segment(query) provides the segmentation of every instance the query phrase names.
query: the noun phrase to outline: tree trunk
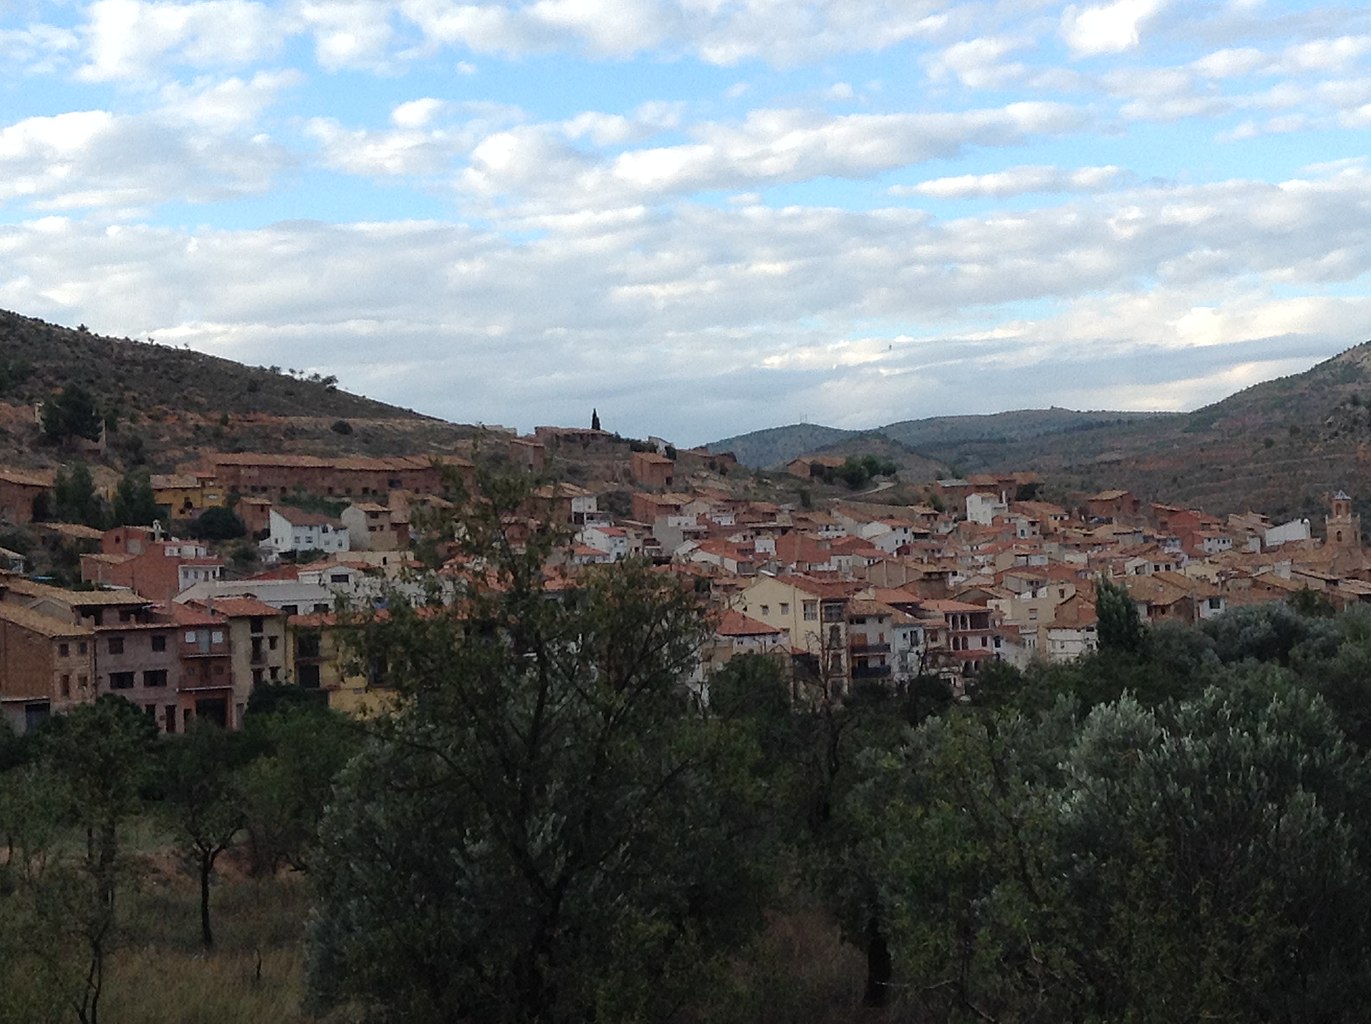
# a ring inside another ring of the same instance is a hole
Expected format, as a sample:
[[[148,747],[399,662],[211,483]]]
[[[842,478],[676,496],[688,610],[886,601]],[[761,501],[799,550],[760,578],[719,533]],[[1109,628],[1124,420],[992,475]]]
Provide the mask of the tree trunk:
[[[213,948],[213,937],[210,918],[210,878],[213,868],[214,858],[212,854],[202,852],[200,858],[200,916],[203,947],[207,950]]]
[[[866,932],[866,948],[867,972],[863,1003],[867,1007],[881,1008],[887,1005],[889,984],[892,977],[892,960],[887,941],[877,917],[873,915],[868,921]]]

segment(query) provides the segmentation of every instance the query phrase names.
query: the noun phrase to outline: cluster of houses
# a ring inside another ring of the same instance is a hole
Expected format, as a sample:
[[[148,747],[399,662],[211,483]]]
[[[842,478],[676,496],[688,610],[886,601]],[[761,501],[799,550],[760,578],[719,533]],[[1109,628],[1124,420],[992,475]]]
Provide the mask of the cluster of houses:
[[[598,492],[566,481],[541,485],[506,523],[512,538],[554,525],[570,538],[548,573],[563,585],[585,566],[643,557],[682,582],[709,607],[712,636],[701,652],[696,684],[739,653],[773,656],[793,679],[817,683],[836,698],[864,681],[897,686],[929,673],[965,688],[988,661],[1067,660],[1096,647],[1095,585],[1104,576],[1127,588],[1144,620],[1197,623],[1237,604],[1284,600],[1304,589],[1318,592],[1336,606],[1371,600],[1371,567],[1362,551],[1360,523],[1347,494],[1333,494],[1320,538],[1305,519],[1275,525],[1256,512],[1220,518],[1192,509],[1145,503],[1122,489],[1087,496],[1072,509],[1038,499],[1042,480],[1026,472],[937,481],[921,505],[892,506],[838,499],[818,509],[741,498],[721,484],[732,457],[661,450],[632,452],[623,470],[633,488],[626,515],[602,509]],[[93,588],[69,591],[15,572],[0,572],[0,710],[21,732],[71,705],[113,692],[136,702],[166,732],[180,732],[197,716],[237,728],[255,686],[287,682],[317,692],[334,707],[363,714],[385,704],[385,681],[350,664],[335,609],[341,597],[353,607],[374,607],[392,587],[406,587],[421,506],[446,506],[454,473],[470,487],[475,469],[467,459],[325,459],[238,453],[207,456],[203,471],[154,479],[155,496],[179,520],[230,502],[261,540],[267,568],[250,576],[235,573],[208,544],[169,536],[160,524],[83,533],[82,576]],[[531,468],[556,447],[604,445],[604,432],[541,428],[545,433],[508,442],[515,464]],[[21,522],[24,488],[40,481],[0,471],[0,515]],[[301,494],[348,504],[337,519],[291,505]]]

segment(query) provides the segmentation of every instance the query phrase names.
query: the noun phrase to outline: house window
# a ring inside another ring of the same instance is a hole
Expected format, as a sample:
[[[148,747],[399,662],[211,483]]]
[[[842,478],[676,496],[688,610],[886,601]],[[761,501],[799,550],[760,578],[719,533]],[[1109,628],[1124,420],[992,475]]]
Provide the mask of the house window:
[[[261,616],[250,617],[250,633],[255,634],[259,634],[263,632],[264,626],[264,620]]]
[[[276,636],[270,636],[268,639],[268,650],[277,650],[279,638]]]
[[[760,611],[761,615],[766,616],[770,614],[770,608],[768,604],[762,604],[760,607]]]
[[[176,720],[177,720],[177,705],[167,705],[165,708],[165,731],[170,734],[177,732]]]
[[[70,647],[68,643],[60,643],[58,646],[58,656],[64,658],[68,657],[70,653]]]
[[[164,652],[166,649],[166,634],[155,634],[150,637],[150,644],[152,652]]]
[[[188,644],[194,644],[197,639],[197,633],[193,630],[187,630],[184,635],[184,642]]]
[[[111,673],[109,677],[110,687],[115,690],[130,689],[134,687],[135,683],[135,674],[131,671],[127,672],[121,672]]]
[[[70,697],[70,674],[63,674],[61,677],[61,693],[62,697],[66,698]]]
[[[163,669],[159,670],[145,670],[143,674],[143,683],[144,687],[153,687],[158,688],[167,686],[168,676],[167,670]]]
[[[816,621],[818,618],[818,601],[807,600],[802,603],[803,613],[803,618],[807,621]]]
[[[780,615],[790,615],[790,607],[789,603],[784,602],[780,604]]]
[[[345,573],[335,573],[330,575],[330,580],[332,583],[345,584],[349,583],[349,576]]]
[[[220,630],[216,630],[211,632],[211,644],[222,644],[224,641],[224,632]]]
[[[123,638],[115,637],[108,640],[108,652],[111,654],[122,654],[124,651],[124,642]]]
[[[87,644],[84,642],[80,642],[78,645],[78,655],[85,655],[87,652]]]

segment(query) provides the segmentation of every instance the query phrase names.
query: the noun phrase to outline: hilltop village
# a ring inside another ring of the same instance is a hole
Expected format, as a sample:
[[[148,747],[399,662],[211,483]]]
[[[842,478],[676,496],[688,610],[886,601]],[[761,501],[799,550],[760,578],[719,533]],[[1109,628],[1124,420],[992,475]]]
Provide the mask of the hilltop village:
[[[737,485],[752,475],[729,454],[625,440],[602,430],[539,427],[529,436],[495,433],[465,451],[441,456],[353,457],[205,451],[196,465],[149,478],[157,519],[100,529],[47,516],[60,482],[36,470],[0,470],[0,513],[8,535],[32,538],[33,551],[0,550],[0,708],[17,732],[31,731],[51,714],[114,692],[142,707],[164,733],[183,732],[196,717],[239,728],[255,689],[275,684],[302,687],[339,710],[366,715],[385,704],[384,673],[358,671],[347,654],[338,608],[379,608],[393,588],[418,587],[414,574],[426,568],[455,583],[465,568],[432,525],[477,493],[477,462],[484,459],[528,482],[525,505],[503,525],[514,544],[551,526],[568,538],[545,570],[549,589],[572,587],[584,567],[643,558],[696,593],[708,611],[711,630],[693,681],[702,688],[717,667],[741,652],[775,657],[791,680],[815,683],[836,699],[862,681],[900,686],[921,675],[941,678],[954,694],[967,692],[986,663],[1070,660],[1096,648],[1095,589],[1102,578],[1126,588],[1145,622],[1197,623],[1238,605],[1305,597],[1339,608],[1371,599],[1371,571],[1350,496],[1330,492],[1325,522],[1272,522],[1256,511],[1220,519],[1201,510],[1146,502],[1122,489],[1083,494],[1058,504],[1041,499],[1047,482],[1034,472],[982,475],[929,482],[917,504],[881,504],[888,482],[878,475],[865,491],[811,500],[808,484],[833,478],[848,462],[831,456],[796,459],[777,477],[796,488],[797,502],[760,500]],[[48,564],[66,564],[71,578],[33,571],[34,551]],[[236,519],[242,536],[215,535],[208,522]],[[582,472],[564,473],[571,452]]]

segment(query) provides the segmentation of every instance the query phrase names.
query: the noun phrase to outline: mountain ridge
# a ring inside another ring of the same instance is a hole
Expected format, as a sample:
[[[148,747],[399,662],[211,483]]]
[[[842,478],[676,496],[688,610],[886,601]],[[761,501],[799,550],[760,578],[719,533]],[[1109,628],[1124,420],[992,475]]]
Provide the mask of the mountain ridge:
[[[1218,513],[1259,510],[1276,517],[1321,515],[1327,494],[1338,489],[1371,491],[1371,342],[1362,341],[1304,371],[1251,385],[1221,400],[1186,413],[1146,413],[1050,409],[901,421],[842,436],[886,436],[929,458],[943,462],[954,473],[1025,470],[1043,473],[1061,495],[1124,486],[1146,499],[1197,505]],[[769,454],[774,465],[802,455],[823,454],[834,442],[806,451],[790,441],[785,428],[772,428],[760,446],[751,443],[758,431],[711,443],[710,450],[733,450],[741,461]],[[810,432],[838,429],[807,424]]]

